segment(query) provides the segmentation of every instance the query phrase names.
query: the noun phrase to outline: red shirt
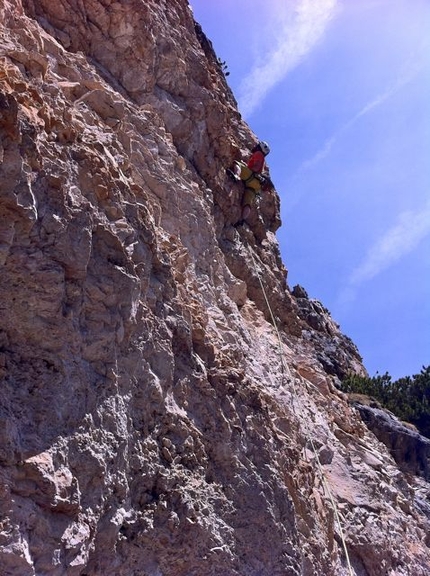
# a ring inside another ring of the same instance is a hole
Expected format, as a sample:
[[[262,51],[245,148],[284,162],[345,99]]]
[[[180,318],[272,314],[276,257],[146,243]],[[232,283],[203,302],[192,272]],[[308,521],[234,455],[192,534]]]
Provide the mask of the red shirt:
[[[253,172],[257,173],[261,173],[263,170],[265,166],[265,157],[263,153],[259,150],[258,150],[252,154],[247,164],[248,168]]]

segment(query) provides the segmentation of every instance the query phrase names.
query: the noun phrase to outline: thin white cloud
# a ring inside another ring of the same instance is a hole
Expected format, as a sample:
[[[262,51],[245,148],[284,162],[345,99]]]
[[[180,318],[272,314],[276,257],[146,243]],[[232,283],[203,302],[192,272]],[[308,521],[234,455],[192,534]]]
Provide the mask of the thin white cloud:
[[[424,210],[414,212],[410,211],[402,213],[399,217],[397,223],[390,229],[372,246],[362,264],[355,269],[351,275],[350,280],[350,285],[357,285],[371,279],[414,250],[424,238],[430,234],[430,203],[428,203]]]
[[[272,39],[277,42],[272,50],[265,51],[264,62],[255,66],[243,81],[239,90],[239,106],[244,116],[249,116],[263,100],[270,90],[284,78],[316,45],[323,35],[334,14],[338,0],[297,0],[295,10],[292,16],[281,18],[272,23]]]
[[[359,286],[377,276],[402,258],[415,250],[418,246],[430,233],[430,201],[423,209],[418,211],[408,211],[400,214],[396,223],[379,238],[369,250],[362,263],[354,269],[339,299],[340,304],[344,305],[354,300],[356,292]]]
[[[402,71],[396,81],[392,84],[383,92],[366,105],[349,120],[342,125],[332,136],[328,138],[318,152],[310,159],[303,162],[298,170],[297,175],[307,170],[312,168],[329,155],[333,147],[340,138],[359,120],[373,110],[387,101],[412,80],[415,78],[422,68],[421,63],[417,63],[408,67],[406,71]]]

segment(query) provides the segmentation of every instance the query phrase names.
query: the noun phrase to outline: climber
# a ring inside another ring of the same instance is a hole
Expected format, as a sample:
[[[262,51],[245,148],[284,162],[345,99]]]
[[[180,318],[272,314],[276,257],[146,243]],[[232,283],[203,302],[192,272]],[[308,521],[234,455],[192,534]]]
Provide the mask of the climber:
[[[235,161],[232,168],[226,170],[227,175],[235,181],[242,181],[245,187],[242,199],[242,211],[241,218],[234,226],[242,225],[249,216],[256,197],[260,194],[262,189],[266,190],[273,186],[272,182],[266,172],[265,157],[271,152],[267,142],[261,141],[251,150],[251,155],[247,163],[240,161]]]

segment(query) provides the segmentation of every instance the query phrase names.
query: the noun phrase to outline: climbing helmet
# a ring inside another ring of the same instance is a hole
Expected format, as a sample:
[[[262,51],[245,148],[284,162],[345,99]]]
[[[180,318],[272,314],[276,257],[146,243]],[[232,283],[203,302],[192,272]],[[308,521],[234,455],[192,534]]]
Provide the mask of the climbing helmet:
[[[259,144],[259,146],[261,150],[265,156],[269,154],[270,150],[270,148],[266,141],[260,141]]]

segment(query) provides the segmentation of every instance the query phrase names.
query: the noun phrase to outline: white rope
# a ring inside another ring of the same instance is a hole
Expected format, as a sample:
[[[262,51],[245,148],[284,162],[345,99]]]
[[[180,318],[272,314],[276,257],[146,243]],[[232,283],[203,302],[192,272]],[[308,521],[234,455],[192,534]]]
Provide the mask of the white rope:
[[[268,309],[271,317],[272,323],[276,333],[278,342],[279,350],[279,354],[283,379],[287,373],[291,380],[291,374],[287,365],[285,364],[284,359],[283,349],[282,342],[280,334],[274,314],[271,307],[260,275],[251,249],[249,248],[250,253],[254,268],[256,271],[260,286]]]
[[[324,473],[318,453],[312,438],[305,425],[305,437],[309,441],[316,460],[321,482],[330,500],[334,513],[336,525],[337,524],[347,564],[349,575],[354,576],[347,548],[344,534],[339,513],[330,488]],[[256,272],[263,295],[271,317],[273,325],[277,335],[281,365],[283,377],[288,372],[293,389],[293,411],[296,413],[294,409],[294,400],[297,395],[295,387],[295,383],[287,366],[284,361],[284,355],[281,337],[274,314],[271,307],[253,254],[250,246],[248,245],[249,251],[253,262],[253,266]]]

